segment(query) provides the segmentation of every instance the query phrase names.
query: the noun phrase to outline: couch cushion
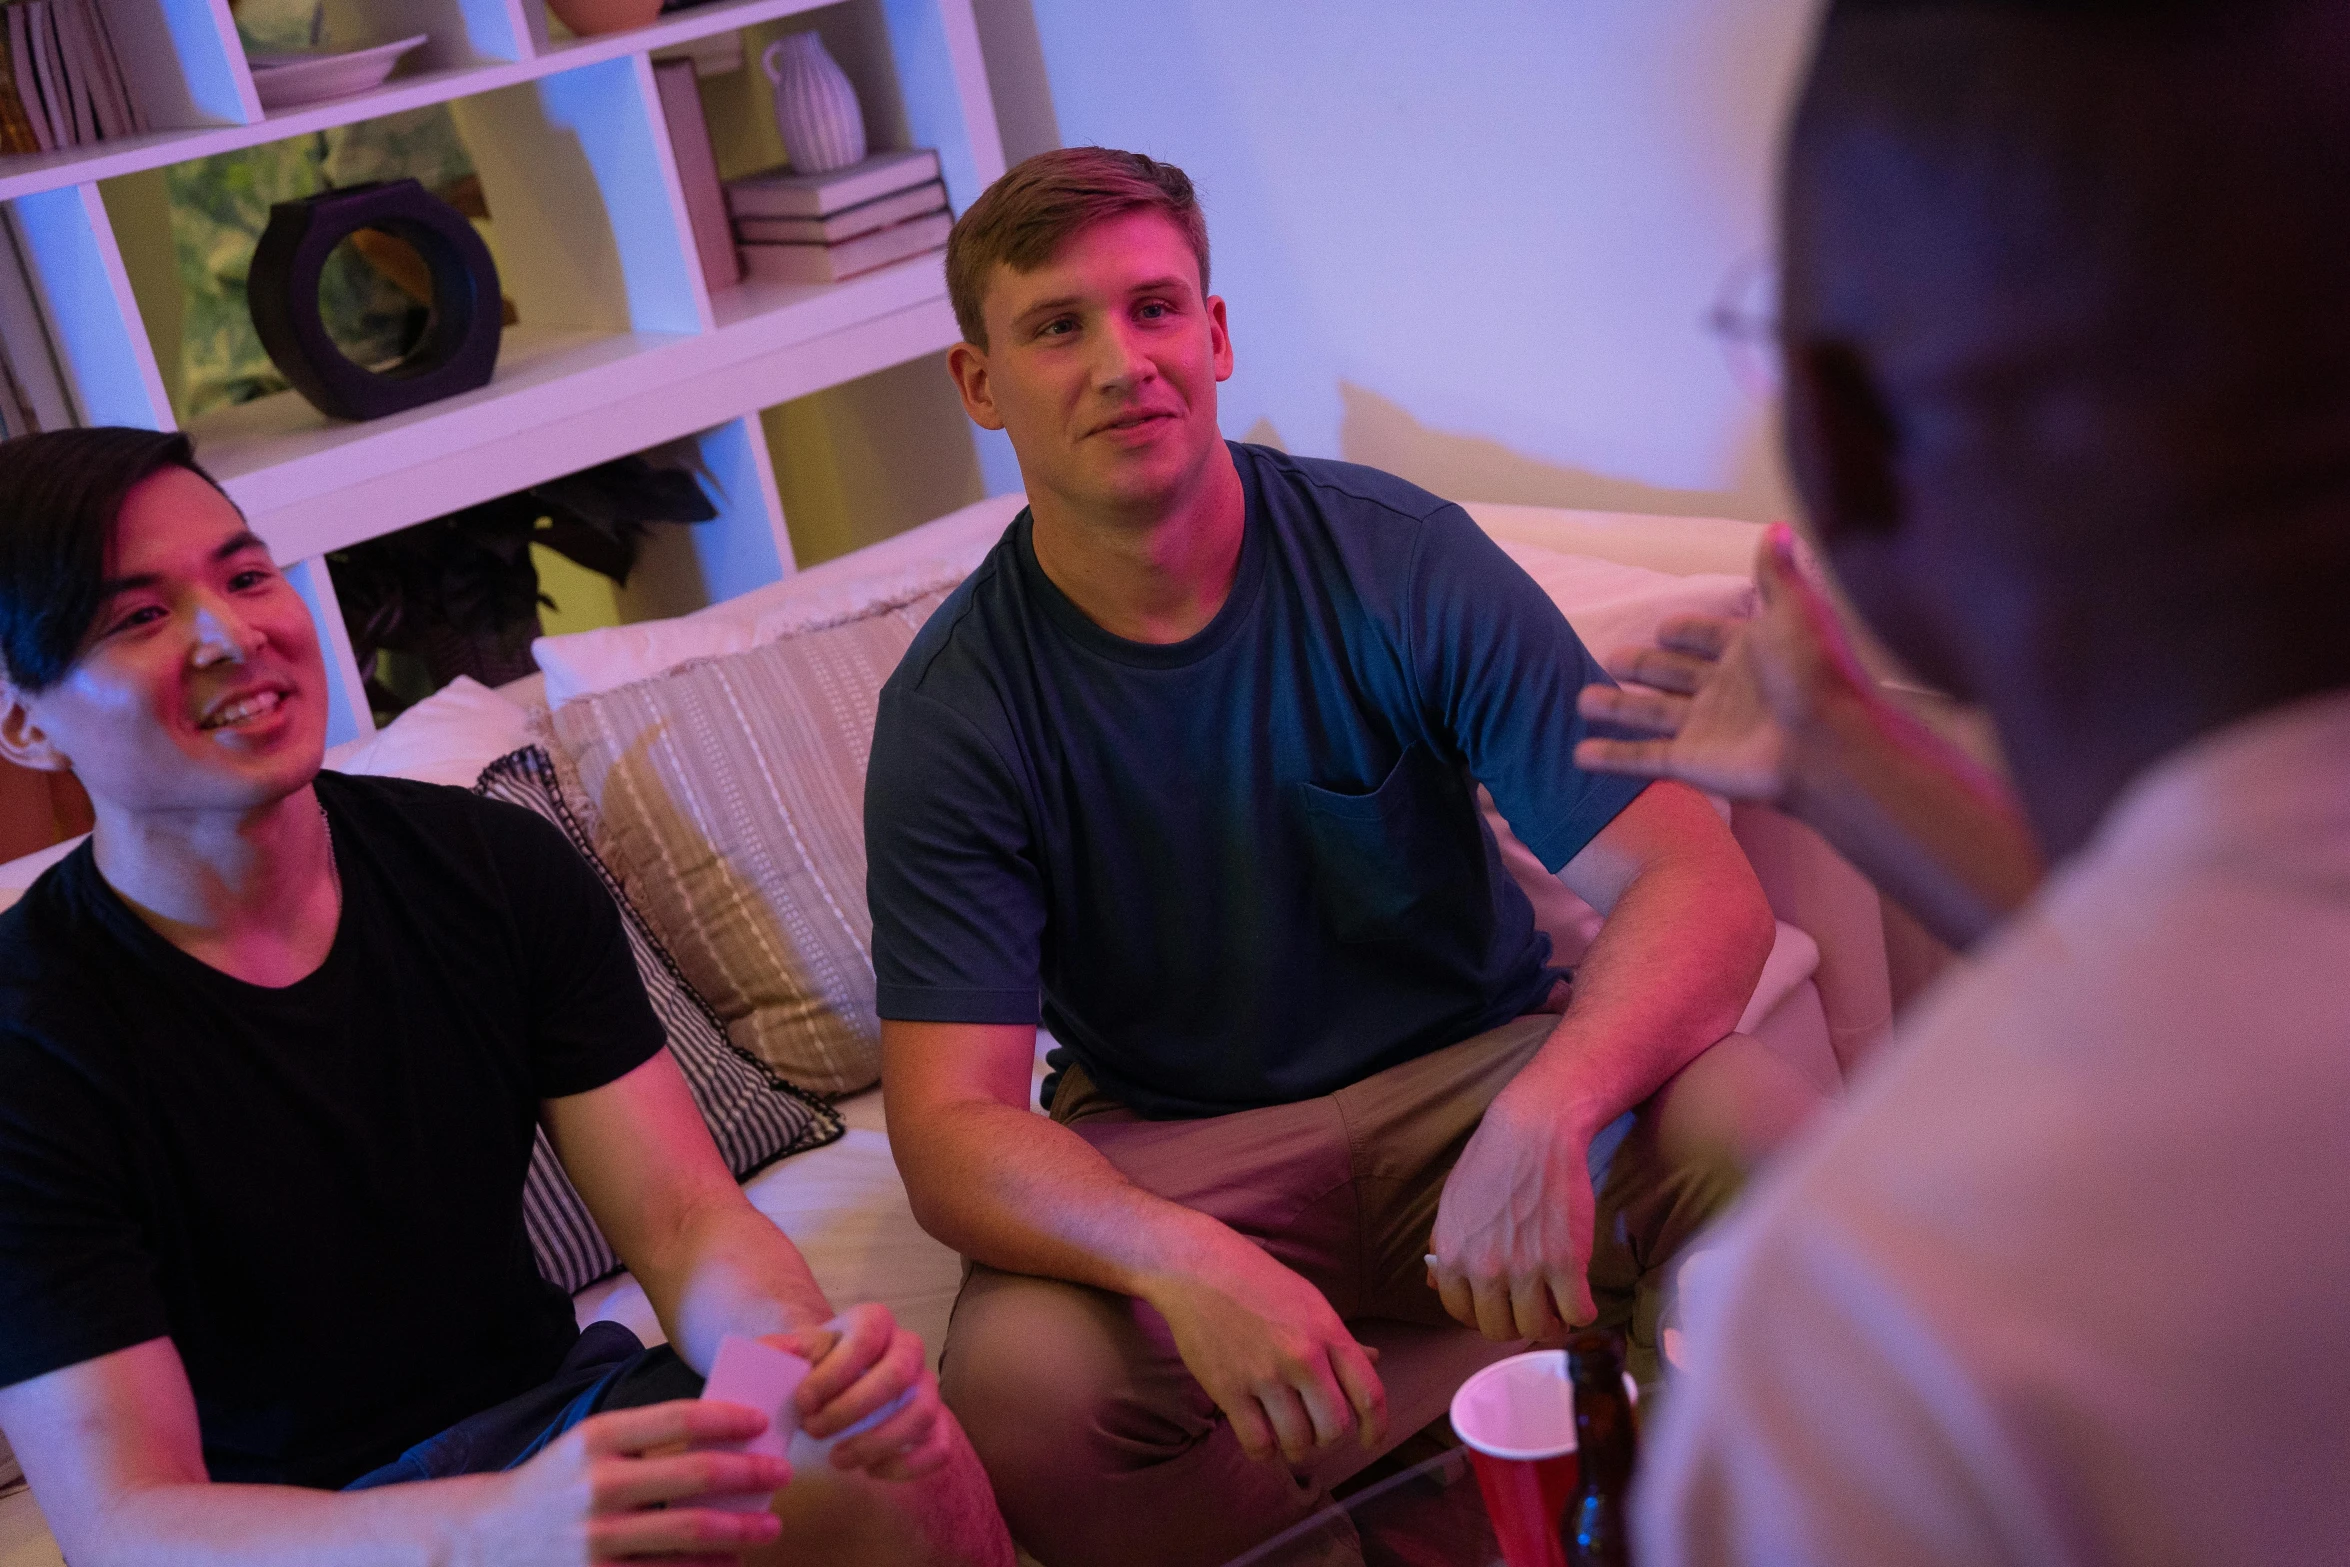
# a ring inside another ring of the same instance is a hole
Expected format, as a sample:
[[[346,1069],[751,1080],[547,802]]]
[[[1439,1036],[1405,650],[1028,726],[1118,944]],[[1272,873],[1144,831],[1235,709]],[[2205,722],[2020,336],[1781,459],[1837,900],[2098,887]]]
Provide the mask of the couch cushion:
[[[1559,552],[1629,564],[1676,575],[1710,573],[1742,577],[1750,575],[1764,526],[1758,523],[1721,518],[1611,512],[1472,501],[1463,507],[1484,531],[1506,547],[1523,543]]]
[[[566,703],[552,717],[568,793],[587,804],[592,841],[739,1044],[797,1083],[826,1094],[849,1093],[877,1081],[880,1068],[863,836],[863,789],[879,690],[945,592],[935,587],[731,656],[688,664],[665,675]]]
[[[557,825],[598,871],[617,904],[639,974],[698,1108],[728,1166],[738,1178],[748,1176],[785,1155],[826,1144],[842,1136],[837,1114],[733,1046],[717,1016],[694,991],[600,860],[561,794],[552,764],[543,748],[527,747],[497,761],[481,773],[475,792],[528,809]],[[570,1293],[618,1270],[621,1264],[559,1163],[543,1128],[537,1132],[524,1198],[526,1223],[542,1274]]]

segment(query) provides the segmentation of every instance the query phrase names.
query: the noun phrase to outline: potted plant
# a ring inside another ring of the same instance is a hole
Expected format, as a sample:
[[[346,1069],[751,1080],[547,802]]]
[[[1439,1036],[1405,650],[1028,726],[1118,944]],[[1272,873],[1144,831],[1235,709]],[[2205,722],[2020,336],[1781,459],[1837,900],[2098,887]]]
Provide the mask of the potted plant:
[[[534,672],[529,643],[541,633],[540,606],[555,607],[541,590],[529,548],[536,542],[625,586],[648,526],[655,522],[703,522],[717,514],[695,477],[632,454],[330,553],[328,560],[356,660],[366,674],[370,704],[384,722],[424,694],[464,674],[493,687]],[[421,666],[420,690],[378,678],[378,652],[407,656]]]

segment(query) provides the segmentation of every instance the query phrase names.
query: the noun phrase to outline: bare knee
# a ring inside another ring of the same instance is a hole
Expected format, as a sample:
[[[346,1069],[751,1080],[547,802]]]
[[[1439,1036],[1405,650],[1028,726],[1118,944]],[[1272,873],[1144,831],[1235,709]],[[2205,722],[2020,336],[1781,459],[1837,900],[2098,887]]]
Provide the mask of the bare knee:
[[[1721,1165],[1732,1183],[1757,1171],[1795,1136],[1829,1098],[1813,1078],[1766,1042],[1751,1035],[1735,1033],[1722,1038],[1681,1069],[1657,1094],[1649,1107],[1659,1154],[1670,1164],[1688,1166]]]

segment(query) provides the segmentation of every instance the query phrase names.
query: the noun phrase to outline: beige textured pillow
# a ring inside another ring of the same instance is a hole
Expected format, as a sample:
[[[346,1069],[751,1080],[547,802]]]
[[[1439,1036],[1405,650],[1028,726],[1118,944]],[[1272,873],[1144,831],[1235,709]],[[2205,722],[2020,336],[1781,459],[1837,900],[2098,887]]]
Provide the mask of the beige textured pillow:
[[[880,1068],[861,806],[879,690],[947,589],[933,588],[741,653],[690,663],[659,676],[564,704],[551,719],[565,791],[588,804],[592,840],[692,984],[715,1008],[733,1040],[794,1082],[826,1095],[857,1091],[878,1080]]]

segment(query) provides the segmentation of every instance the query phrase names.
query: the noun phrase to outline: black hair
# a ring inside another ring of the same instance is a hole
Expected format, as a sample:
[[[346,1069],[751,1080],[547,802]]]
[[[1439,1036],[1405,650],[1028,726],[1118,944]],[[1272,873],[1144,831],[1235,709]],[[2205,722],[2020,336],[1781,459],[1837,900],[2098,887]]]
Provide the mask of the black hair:
[[[0,662],[8,679],[21,690],[37,693],[57,683],[73,664],[100,609],[106,557],[122,505],[132,488],[163,468],[177,465],[218,486],[196,462],[186,434],[122,427],[59,429],[0,441]]]

